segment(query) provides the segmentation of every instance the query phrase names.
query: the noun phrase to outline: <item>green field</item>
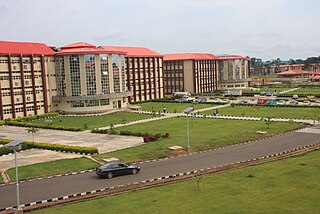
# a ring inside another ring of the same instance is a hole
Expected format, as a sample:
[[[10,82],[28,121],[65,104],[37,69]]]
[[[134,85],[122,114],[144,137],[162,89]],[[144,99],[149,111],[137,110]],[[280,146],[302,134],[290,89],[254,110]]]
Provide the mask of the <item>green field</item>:
[[[219,114],[222,115],[246,116],[251,117],[261,117],[282,118],[286,118],[307,119],[317,119],[320,115],[320,108],[308,108],[286,107],[274,107],[252,106],[235,106],[233,107],[229,106],[231,107],[220,108],[219,110]],[[213,110],[209,111],[202,112],[202,114],[213,114]]]
[[[320,87],[318,88],[300,88],[297,90],[292,92],[286,93],[289,94],[305,94],[316,95],[320,95]]]
[[[4,182],[3,179],[2,174],[0,174],[0,184]]]
[[[128,193],[82,202],[77,202],[70,204],[37,211],[33,212],[46,214],[55,213],[61,213],[65,214],[72,213],[168,213],[183,213],[188,214],[195,213],[199,214],[216,213],[320,213],[320,196],[319,192],[320,164],[320,150],[294,157],[250,167],[235,170],[223,173],[193,178],[191,180],[143,190],[139,190]]]
[[[211,148],[223,145],[251,140],[263,137],[255,132],[259,130],[267,130],[268,134],[264,135],[265,136],[279,133],[296,128],[300,126],[298,123],[291,123],[277,122],[271,124],[269,130],[264,121],[252,121],[230,120],[217,119],[191,118],[190,116],[190,145],[193,151],[205,150]],[[116,157],[123,161],[128,162],[147,159],[165,157],[171,154],[167,148],[174,145],[186,147],[187,138],[186,131],[186,117],[181,117],[179,118],[173,118],[134,125],[114,129],[119,133],[122,130],[153,134],[161,133],[162,134],[167,132],[171,136],[167,139],[160,138],[160,140],[152,142],[139,146],[113,152],[101,154],[94,156],[98,159],[108,158],[109,156]]]
[[[108,114],[97,116],[85,116],[67,117],[63,117],[53,118],[52,121],[51,125],[61,126],[68,127],[79,127],[83,129],[91,129],[100,127],[109,126],[112,124],[116,124],[127,123],[129,122],[143,119],[153,117],[153,115],[140,114],[132,113],[117,113],[115,114]],[[47,123],[43,120],[36,120],[31,122],[34,123],[46,125]]]
[[[59,160],[50,162],[40,163],[24,166],[18,167],[19,173],[19,179],[23,180],[25,179],[29,179],[39,177],[45,177],[45,176],[61,174],[78,171],[95,168],[95,167],[100,165],[95,162],[87,158],[83,157],[82,158],[68,159]],[[7,172],[11,180],[15,180],[15,168],[10,168]]]
[[[134,104],[140,106],[141,106],[143,111],[152,111],[152,106],[156,112],[161,111],[159,112],[163,112],[163,108],[166,107],[166,112],[172,112],[170,113],[176,112],[180,113],[184,111],[183,110],[191,106],[193,106],[195,111],[196,110],[210,107],[217,106],[214,104],[208,104],[184,103],[169,103],[151,102],[147,102],[145,103]]]

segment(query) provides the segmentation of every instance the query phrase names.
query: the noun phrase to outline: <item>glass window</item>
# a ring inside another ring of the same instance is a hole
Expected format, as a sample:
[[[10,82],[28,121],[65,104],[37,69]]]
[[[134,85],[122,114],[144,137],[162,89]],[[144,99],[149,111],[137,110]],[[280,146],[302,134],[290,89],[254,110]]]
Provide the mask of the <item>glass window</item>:
[[[87,54],[86,56],[85,54],[85,65],[86,77],[87,95],[95,95],[96,93],[96,83],[95,66],[95,55],[91,54]]]
[[[70,55],[72,56],[69,56],[70,63],[69,61],[70,66],[70,70],[71,86],[71,90],[72,96],[79,96],[81,93],[81,87],[80,74],[80,70],[79,55]]]
[[[108,61],[108,54],[100,54],[100,58],[101,76],[101,80],[102,94],[109,94],[110,92],[109,80]]]
[[[119,55],[117,54],[112,54],[112,62],[113,74],[114,90],[115,93],[120,93],[120,79],[119,74],[120,76],[119,69]]]

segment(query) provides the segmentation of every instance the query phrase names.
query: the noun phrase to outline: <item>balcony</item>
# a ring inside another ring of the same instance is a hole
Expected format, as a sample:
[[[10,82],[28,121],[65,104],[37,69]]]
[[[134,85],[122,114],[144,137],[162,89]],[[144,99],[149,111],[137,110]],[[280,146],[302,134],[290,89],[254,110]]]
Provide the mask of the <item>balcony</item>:
[[[129,91],[127,92],[116,93],[106,94],[86,95],[76,96],[53,96],[52,99],[54,101],[72,101],[89,100],[96,100],[103,99],[118,98],[122,98],[130,96],[134,95],[132,94],[134,93]]]

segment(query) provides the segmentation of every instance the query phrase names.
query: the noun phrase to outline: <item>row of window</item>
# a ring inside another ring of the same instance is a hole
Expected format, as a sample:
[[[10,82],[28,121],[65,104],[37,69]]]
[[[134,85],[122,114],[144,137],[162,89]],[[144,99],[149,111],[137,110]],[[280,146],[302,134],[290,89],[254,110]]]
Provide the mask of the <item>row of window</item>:
[[[98,100],[85,100],[73,101],[71,102],[71,106],[72,108],[85,107],[90,107],[101,106],[105,106],[109,105],[109,99],[102,99]]]

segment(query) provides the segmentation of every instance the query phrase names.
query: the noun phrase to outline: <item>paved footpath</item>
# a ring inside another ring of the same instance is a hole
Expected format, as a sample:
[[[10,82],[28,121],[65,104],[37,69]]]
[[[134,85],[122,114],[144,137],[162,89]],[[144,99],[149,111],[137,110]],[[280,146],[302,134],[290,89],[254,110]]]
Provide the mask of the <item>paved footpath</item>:
[[[23,204],[71,195],[79,193],[88,192],[105,188],[128,184],[175,174],[212,167],[216,167],[227,164],[243,161],[275,154],[297,148],[320,142],[320,135],[317,131],[320,127],[320,125],[316,126],[307,128],[307,131],[301,130],[288,133],[274,137],[260,140],[245,144],[240,144],[236,146],[227,147],[215,150],[172,158],[151,162],[147,162],[138,164],[141,168],[141,172],[135,175],[116,177],[109,180],[103,179],[99,179],[94,172],[85,173],[67,176],[55,177],[48,179],[29,181],[21,183],[20,188],[21,203]],[[15,206],[16,200],[14,184],[0,186],[0,209],[8,207]]]

